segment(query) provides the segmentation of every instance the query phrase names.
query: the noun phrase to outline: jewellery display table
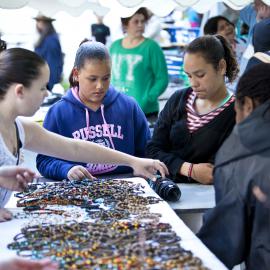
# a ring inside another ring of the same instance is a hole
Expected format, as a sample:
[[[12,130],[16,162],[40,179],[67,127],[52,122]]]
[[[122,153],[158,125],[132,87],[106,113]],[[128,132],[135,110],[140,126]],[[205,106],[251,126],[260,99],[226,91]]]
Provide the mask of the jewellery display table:
[[[164,200],[156,204],[150,206],[151,212],[163,214],[160,221],[170,223],[173,229],[181,238],[180,242],[182,247],[193,252],[193,254],[201,259],[204,265],[210,269],[216,270],[216,269],[220,270],[227,269],[217,258],[213,253],[212,254],[195,235],[184,223],[177,215],[171,207]],[[15,251],[7,249],[7,245],[13,241],[13,237],[20,232],[21,227],[25,224],[26,220],[20,219],[16,219],[6,222],[0,224],[0,261],[16,256]],[[150,187],[144,179],[140,178],[131,178],[127,181],[134,181],[141,184],[145,186],[145,195],[150,196],[157,196]],[[16,210],[16,198],[12,197],[10,201],[6,207],[13,211],[18,211],[18,207]]]
[[[172,208],[177,214],[188,213],[202,213],[209,209],[213,208],[215,205],[215,194],[213,185],[191,184],[178,184],[179,187],[182,193],[180,200],[176,202],[170,202],[169,204]]]
[[[194,233],[197,233],[202,225],[203,215],[205,211],[214,207],[215,205],[215,194],[213,185],[191,184],[178,184],[179,187],[182,193],[180,200],[176,202],[170,202],[169,204],[176,213]]]

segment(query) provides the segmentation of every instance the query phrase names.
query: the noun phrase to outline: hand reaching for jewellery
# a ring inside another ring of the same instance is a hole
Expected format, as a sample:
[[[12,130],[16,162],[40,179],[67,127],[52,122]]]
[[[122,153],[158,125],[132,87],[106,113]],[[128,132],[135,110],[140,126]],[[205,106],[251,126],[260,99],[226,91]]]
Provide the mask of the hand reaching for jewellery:
[[[92,176],[88,170],[84,167],[80,165],[78,165],[73,167],[68,171],[67,178],[70,180],[82,180],[86,178],[89,179],[96,179],[96,177]]]
[[[22,191],[27,187],[28,183],[31,183],[36,176],[34,172],[29,169],[17,166],[2,166],[4,167],[0,167],[0,187],[1,187],[14,191]]]

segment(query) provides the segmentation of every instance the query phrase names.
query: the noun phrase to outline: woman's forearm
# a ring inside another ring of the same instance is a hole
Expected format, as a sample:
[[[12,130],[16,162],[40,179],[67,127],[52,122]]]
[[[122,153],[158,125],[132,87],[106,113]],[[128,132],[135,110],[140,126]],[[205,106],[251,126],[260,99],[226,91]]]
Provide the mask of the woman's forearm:
[[[164,163],[160,162],[159,160],[145,159],[141,159],[97,144],[90,142],[68,138],[56,134],[42,128],[38,124],[31,122],[24,122],[25,135],[25,148],[32,151],[45,155],[76,162],[91,163],[114,164],[128,166],[132,167],[135,175],[139,175],[148,178],[154,179],[158,170],[163,177],[168,174],[168,170]]]
[[[27,131],[31,126],[31,133],[33,134],[30,139],[26,141],[25,147],[30,150],[41,154],[75,162],[92,163],[113,164],[131,166],[138,158],[129,155],[91,142],[64,137],[60,135],[53,133],[42,128],[39,125],[31,123],[30,126],[25,126]]]
[[[132,165],[132,164],[137,158],[119,151],[115,150],[99,145],[95,143],[85,141],[73,140],[73,141],[77,143],[74,146],[74,152],[69,154],[72,154],[72,157],[74,161],[78,161],[88,163],[93,163],[114,164],[130,166]]]

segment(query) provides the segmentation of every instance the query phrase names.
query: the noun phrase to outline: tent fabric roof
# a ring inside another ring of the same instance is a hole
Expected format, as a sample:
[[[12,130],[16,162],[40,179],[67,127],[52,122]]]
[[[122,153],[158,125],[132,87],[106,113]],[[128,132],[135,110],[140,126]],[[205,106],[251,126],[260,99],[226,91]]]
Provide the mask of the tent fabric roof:
[[[44,1],[36,0],[0,0],[0,8],[11,9],[21,8],[25,6],[29,6],[38,10],[48,16],[52,16],[60,11],[64,11],[74,16],[80,16],[85,10],[90,9],[101,15],[105,15],[110,10],[116,10],[121,17],[127,17],[132,15],[140,7],[147,7],[154,13],[159,16],[166,16],[173,10],[176,8],[184,10],[189,7],[193,7],[197,12],[202,13],[207,11],[218,2],[223,2],[232,8],[238,10],[252,2],[251,0],[185,0],[48,0]],[[263,0],[265,3],[270,5],[270,0]]]

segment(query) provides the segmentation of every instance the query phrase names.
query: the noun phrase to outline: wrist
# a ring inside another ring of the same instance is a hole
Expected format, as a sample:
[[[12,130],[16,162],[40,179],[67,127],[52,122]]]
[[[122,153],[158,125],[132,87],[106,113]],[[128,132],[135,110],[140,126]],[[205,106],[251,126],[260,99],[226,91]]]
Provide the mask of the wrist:
[[[139,160],[139,159],[138,157],[130,156],[125,160],[125,164],[122,164],[128,166],[132,168],[134,168],[136,164]]]
[[[184,176],[188,177],[189,171],[189,169],[192,163],[186,162],[184,162],[181,167],[180,170],[180,174]]]
[[[188,175],[187,176],[190,182],[191,180],[193,177],[192,178],[193,172],[193,168],[194,164],[192,163],[190,163],[188,170]]]

